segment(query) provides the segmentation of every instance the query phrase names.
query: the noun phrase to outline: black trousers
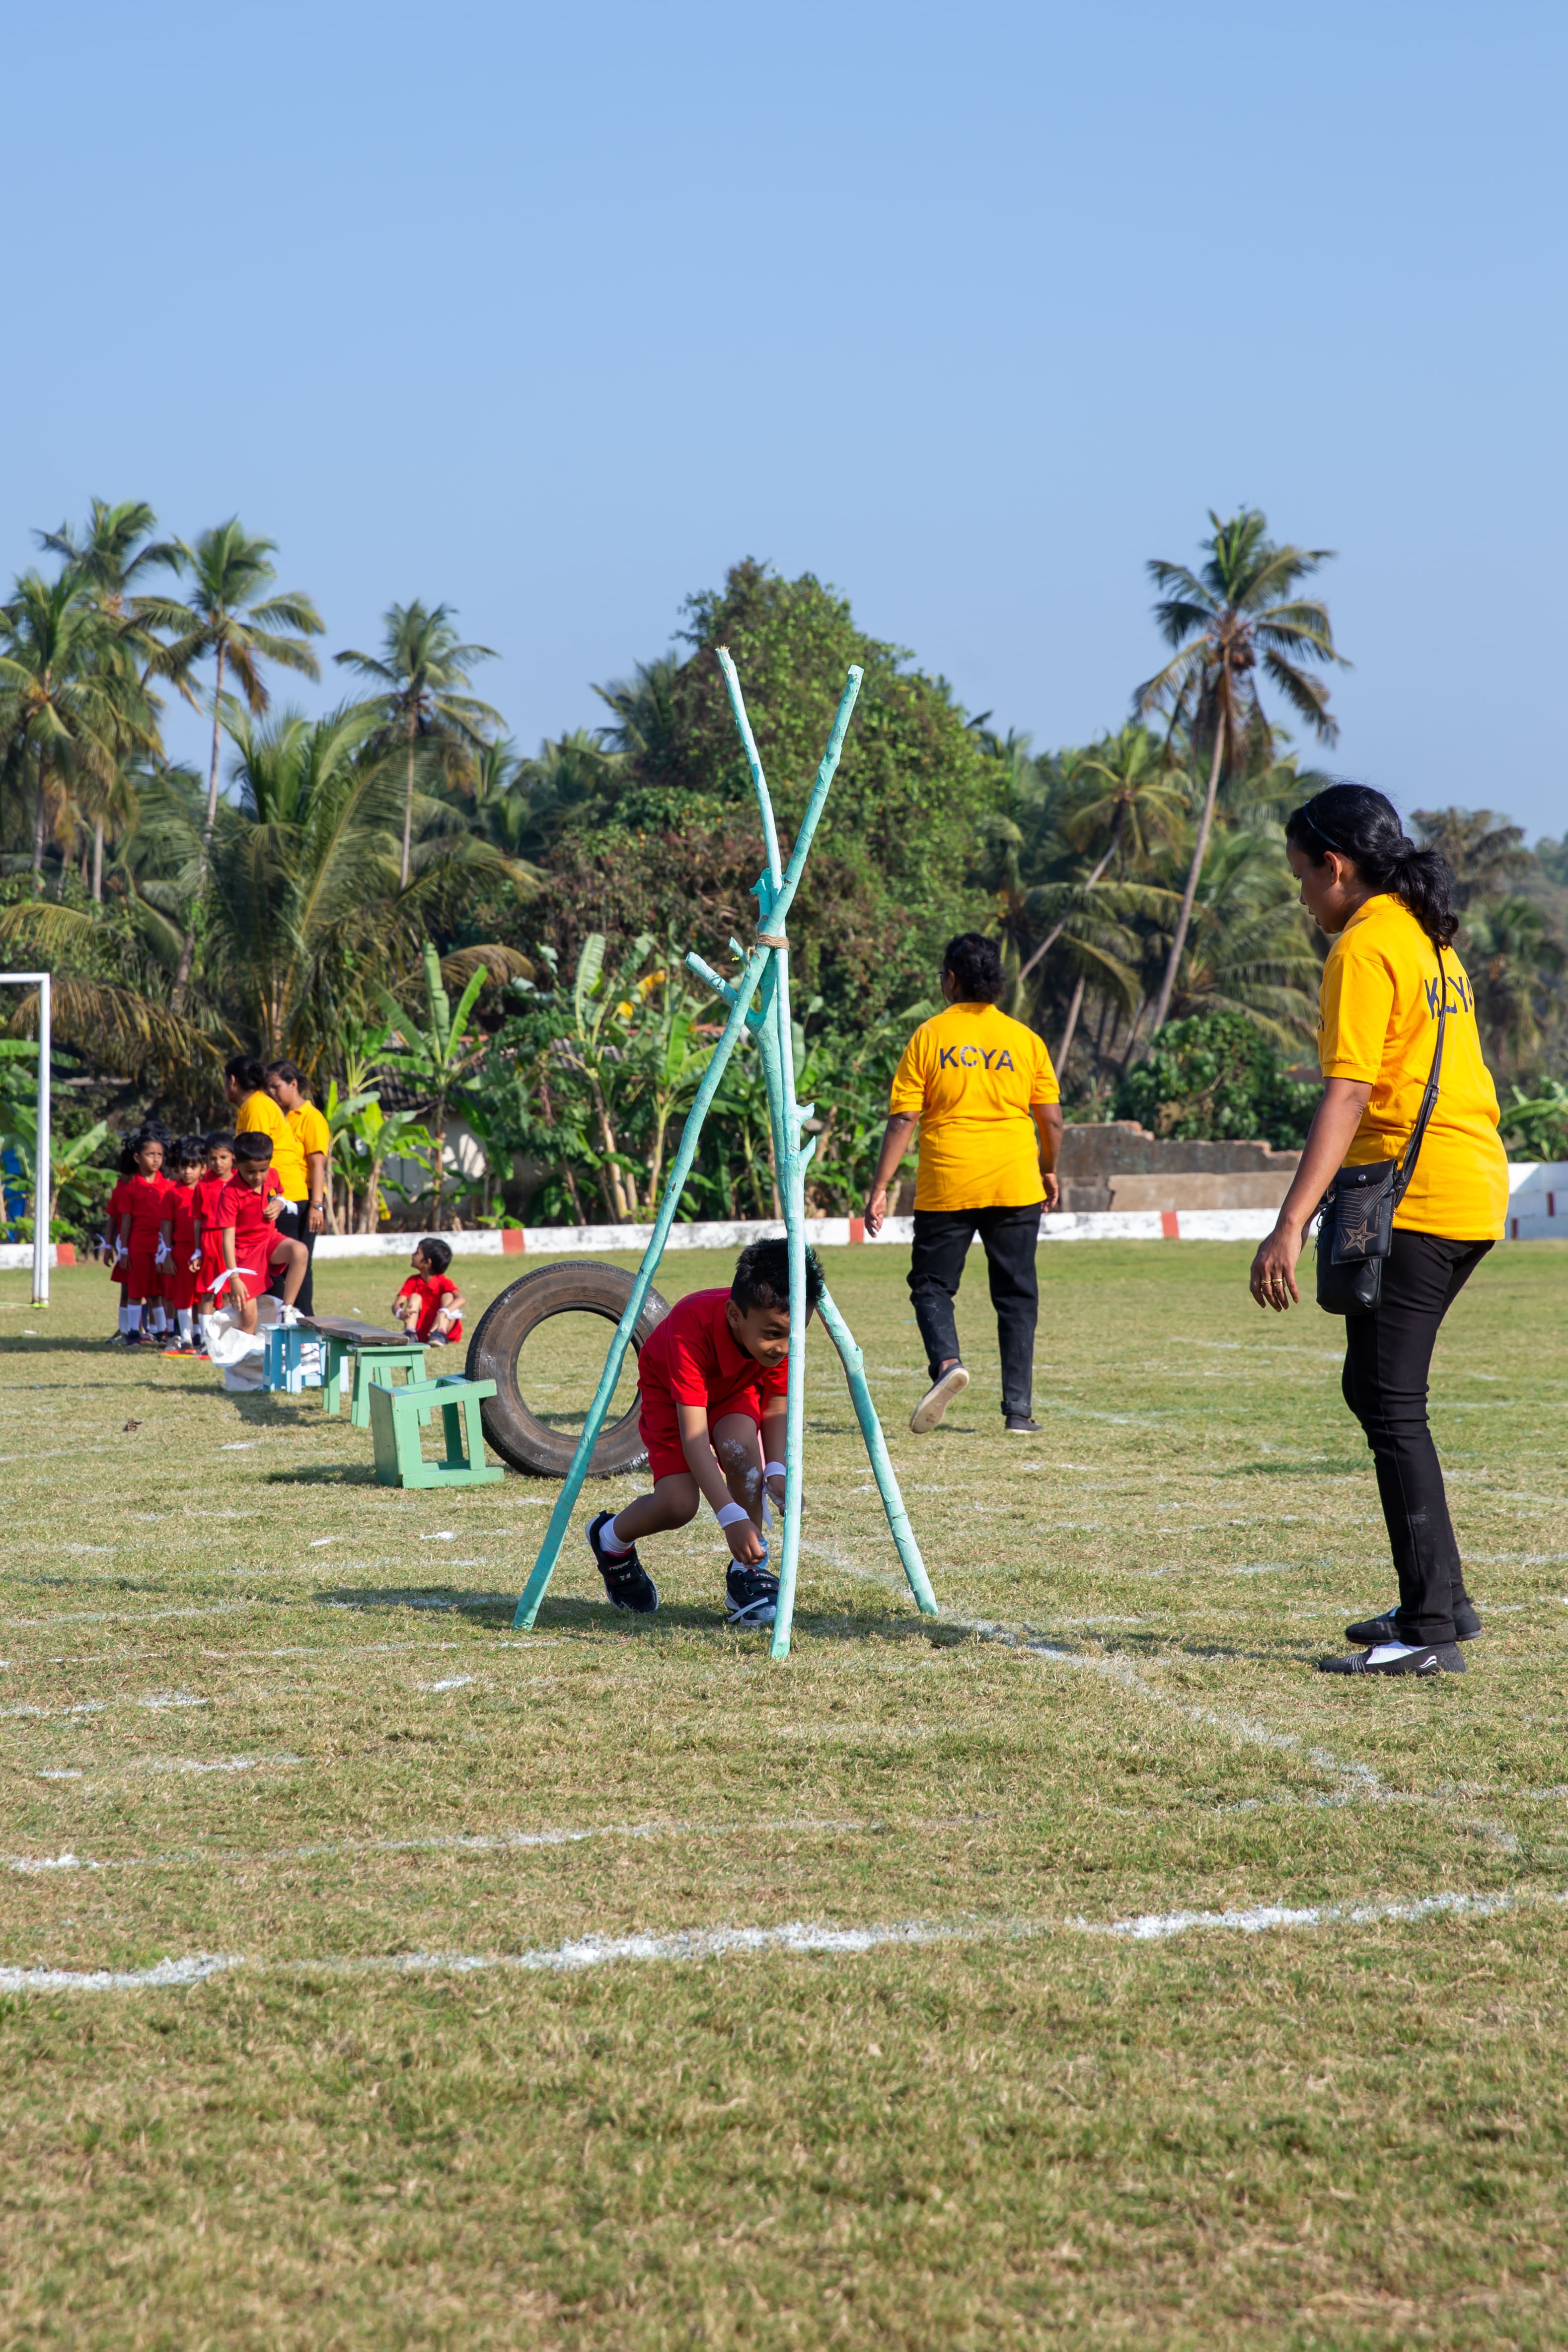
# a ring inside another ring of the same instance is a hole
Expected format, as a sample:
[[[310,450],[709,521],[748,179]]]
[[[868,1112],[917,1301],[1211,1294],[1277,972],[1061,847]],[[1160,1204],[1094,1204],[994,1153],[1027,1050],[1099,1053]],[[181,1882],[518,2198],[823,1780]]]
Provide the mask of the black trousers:
[[[313,1313],[313,1248],[316,1236],[310,1229],[308,1202],[286,1206],[277,1220],[277,1230],[281,1235],[304,1242],[308,1255],[307,1269],[295,1305],[300,1315],[309,1316]],[[276,1277],[268,1286],[280,1296],[282,1288],[281,1277]]]
[[[1427,1422],[1428,1370],[1443,1316],[1492,1243],[1451,1240],[1396,1228],[1384,1271],[1381,1303],[1375,1313],[1346,1318],[1347,1348],[1342,1384],[1344,1399],[1364,1431],[1374,1460],[1380,1496],[1400,1589],[1398,1624],[1403,1638],[1415,1643],[1454,1641],[1453,1605],[1467,1596],[1440,1465]]]
[[[943,1360],[961,1356],[953,1307],[971,1240],[978,1233],[988,1262],[990,1297],[997,1317],[1003,1385],[1002,1409],[1005,1416],[1028,1418],[1032,1402],[1032,1366],[1038,1303],[1036,1255],[1044,1202],[1028,1206],[958,1211],[915,1211],[910,1290],[933,1381]]]

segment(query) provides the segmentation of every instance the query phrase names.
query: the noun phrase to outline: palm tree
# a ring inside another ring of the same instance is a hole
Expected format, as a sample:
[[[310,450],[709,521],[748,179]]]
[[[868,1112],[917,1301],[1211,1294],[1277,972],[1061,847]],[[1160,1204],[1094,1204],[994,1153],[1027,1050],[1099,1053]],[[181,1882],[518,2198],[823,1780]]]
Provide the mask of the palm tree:
[[[237,517],[202,533],[194,546],[174,541],[168,560],[192,583],[185,601],[139,595],[132,601],[133,616],[144,625],[171,632],[153,657],[153,669],[172,678],[192,700],[188,676],[198,661],[215,659],[211,746],[203,838],[204,861],[209,856],[216,813],[226,670],[232,669],[252,716],[264,715],[269,699],[259,665],[264,659],[317,679],[320,667],[306,641],[325,627],[311,600],[297,591],[269,595],[274,585],[276,541],[247,534]],[[188,982],[196,927],[193,912],[176,977],[174,1007],[182,1007]]]
[[[406,771],[400,887],[407,888],[410,874],[416,759],[422,742],[445,754],[473,754],[486,742],[488,730],[502,725],[499,712],[467,693],[468,667],[494,656],[490,648],[458,641],[448,605],[427,608],[417,599],[406,606],[393,604],[384,617],[383,652],[379,657],[348,648],[333,657],[378,687],[385,739],[406,745]]]
[[[1205,856],[1222,775],[1247,764],[1263,750],[1270,733],[1258,699],[1258,671],[1323,741],[1334,741],[1339,729],[1328,711],[1328,688],[1302,665],[1339,663],[1326,605],[1293,593],[1333,551],[1271,543],[1262,511],[1247,508],[1225,521],[1210,509],[1213,536],[1203,542],[1207,559],[1197,575],[1185,566],[1153,560],[1146,568],[1161,593],[1153,613],[1165,640],[1176,649],[1171,660],[1133,695],[1133,712],[1142,716],[1162,704],[1170,710],[1172,730],[1184,725],[1193,744],[1210,751],[1208,777],[1183,899],[1157,997],[1150,1039],[1161,1029],[1168,1014]]]
[[[79,537],[65,521],[56,531],[36,534],[43,550],[59,555],[85,597],[110,623],[100,652],[122,714],[120,772],[107,789],[94,780],[86,813],[92,824],[91,897],[101,904],[106,818],[125,822],[134,801],[129,774],[138,751],[157,747],[156,720],[160,706],[149,689],[149,677],[158,641],[132,612],[129,601],[140,574],[177,560],[174,543],[155,541],[156,516],[146,501],[130,500],[113,504],[93,498],[85,529]]]
[[[115,776],[119,740],[126,719],[103,661],[107,625],[68,569],[52,583],[32,570],[16,580],[11,598],[0,609],[0,743],[8,771],[17,779],[30,766],[34,785],[32,865],[35,893],[40,889],[46,836],[66,781],[89,776],[107,787]]]
[[[1492,811],[1451,807],[1440,810],[1415,810],[1411,816],[1424,844],[1436,848],[1448,862],[1455,877],[1455,898],[1461,913],[1467,913],[1474,902],[1500,897],[1535,864],[1531,853],[1523,847],[1524,829],[1495,815]]]
[[[1132,722],[1076,759],[1070,777],[1077,794],[1083,795],[1061,823],[1063,837],[1079,851],[1100,839],[1106,845],[1091,868],[1072,888],[1075,894],[1068,908],[1020,969],[1019,981],[1026,980],[1068,927],[1073,907],[1086,902],[1077,894],[1086,894],[1100,884],[1114,859],[1127,871],[1146,868],[1152,844],[1168,844],[1179,823],[1184,795],[1171,778],[1164,750],[1146,728]]]

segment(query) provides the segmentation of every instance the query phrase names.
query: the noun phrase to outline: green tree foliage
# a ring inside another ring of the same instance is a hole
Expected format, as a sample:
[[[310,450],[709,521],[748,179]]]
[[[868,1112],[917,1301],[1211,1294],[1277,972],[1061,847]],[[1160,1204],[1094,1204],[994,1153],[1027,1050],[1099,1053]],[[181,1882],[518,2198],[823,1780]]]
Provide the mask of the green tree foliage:
[[[1241,1013],[1216,1010],[1171,1023],[1162,1031],[1147,1056],[1123,1078],[1116,1098],[1115,1117],[1137,1120],[1158,1137],[1180,1139],[1264,1139],[1277,1148],[1299,1148],[1321,1094],[1319,1085],[1290,1078],[1277,1047]]]

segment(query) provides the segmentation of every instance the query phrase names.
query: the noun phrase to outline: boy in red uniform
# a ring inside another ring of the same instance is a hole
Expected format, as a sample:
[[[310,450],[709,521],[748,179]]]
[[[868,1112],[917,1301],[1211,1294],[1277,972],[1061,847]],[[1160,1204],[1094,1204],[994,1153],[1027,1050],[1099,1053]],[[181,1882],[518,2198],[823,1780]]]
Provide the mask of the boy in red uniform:
[[[439,1238],[427,1238],[416,1246],[412,1259],[413,1274],[393,1301],[393,1314],[422,1345],[456,1344],[462,1337],[462,1317],[466,1303],[458,1287],[447,1275],[452,1254],[450,1245]]]
[[[257,1328],[256,1298],[267,1289],[270,1273],[283,1273],[282,1303],[292,1307],[303,1280],[309,1258],[303,1244],[277,1234],[274,1223],[284,1202],[280,1184],[271,1166],[271,1138],[257,1130],[236,1136],[234,1173],[216,1203],[216,1223],[220,1234],[232,1310],[247,1332]]]
[[[196,1231],[196,1189],[204,1171],[204,1149],[201,1137],[185,1137],[176,1147],[176,1174],[171,1188],[170,1261],[165,1268],[163,1287],[166,1306],[174,1317],[175,1328],[169,1334],[163,1353],[190,1358],[196,1354],[194,1328],[194,1305],[201,1257]]]
[[[215,1295],[226,1271],[221,1226],[217,1223],[217,1207],[223,1192],[234,1174],[234,1133],[216,1130],[204,1137],[203,1150],[205,1171],[195,1188],[196,1241],[201,1259],[197,1271],[196,1316],[202,1317],[212,1311]]]
[[[151,1339],[151,1307],[162,1299],[162,1269],[167,1259],[173,1189],[162,1174],[163,1146],[155,1137],[142,1133],[133,1142],[135,1172],[124,1182],[119,1236],[127,1259],[127,1346],[142,1345],[142,1321],[149,1323],[147,1337]]]
[[[775,1504],[783,1504],[790,1325],[788,1244],[781,1240],[755,1243],[741,1254],[731,1288],[700,1291],[677,1303],[643,1348],[638,1360],[639,1424],[655,1486],[619,1513],[601,1512],[591,1520],[586,1534],[613,1606],[642,1614],[656,1611],[658,1596],[635,1549],[638,1538],[687,1526],[706,1499],[732,1554],[726,1579],[729,1622],[750,1626],[771,1626],[776,1613],[777,1579],[766,1569],[767,1547],[762,1529],[764,1490]],[[808,1319],[823,1291],[821,1270],[806,1252],[806,1311]]]

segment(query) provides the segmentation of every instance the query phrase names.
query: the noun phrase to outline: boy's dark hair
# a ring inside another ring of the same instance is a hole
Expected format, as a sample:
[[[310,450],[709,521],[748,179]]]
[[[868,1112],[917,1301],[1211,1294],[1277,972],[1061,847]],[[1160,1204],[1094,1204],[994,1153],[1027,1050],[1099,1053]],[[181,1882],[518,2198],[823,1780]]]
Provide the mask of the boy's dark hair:
[[[307,1083],[304,1074],[293,1060],[283,1059],[267,1065],[267,1077],[278,1076],[288,1084],[307,1091]]]
[[[788,1243],[783,1239],[768,1239],[752,1244],[741,1253],[730,1295],[743,1315],[757,1307],[788,1312],[790,1304],[789,1259]],[[816,1310],[825,1287],[821,1271],[812,1249],[805,1250],[805,1289],[807,1318]]]
[[[174,1155],[180,1165],[200,1164],[205,1159],[205,1145],[202,1138],[195,1135],[188,1135],[179,1139]]]
[[[452,1252],[449,1243],[436,1237],[423,1239],[418,1245],[419,1254],[427,1261],[437,1274],[446,1274],[451,1261]]]
[[[235,1150],[237,1139],[233,1130],[215,1130],[206,1134],[202,1139],[202,1150],[204,1157],[219,1149],[226,1149],[232,1154]]]
[[[1315,866],[1322,866],[1329,848],[1352,860],[1361,877],[1374,893],[1385,892],[1401,899],[1436,945],[1451,944],[1460,922],[1454,895],[1455,876],[1447,861],[1436,847],[1419,845],[1406,837],[1397,812],[1384,794],[1368,786],[1342,781],[1330,784],[1289,815],[1285,838]]]
[[[942,958],[942,971],[952,976],[959,1002],[994,1003],[1003,991],[1003,961],[995,941],[973,931],[954,936],[949,942]]]
[[[247,1094],[262,1090],[265,1085],[266,1072],[261,1062],[254,1056],[241,1055],[230,1058],[225,1065],[225,1077],[231,1079]]]
[[[236,1136],[234,1149],[237,1161],[241,1160],[265,1164],[270,1162],[273,1155],[272,1139],[263,1133],[249,1131]]]

